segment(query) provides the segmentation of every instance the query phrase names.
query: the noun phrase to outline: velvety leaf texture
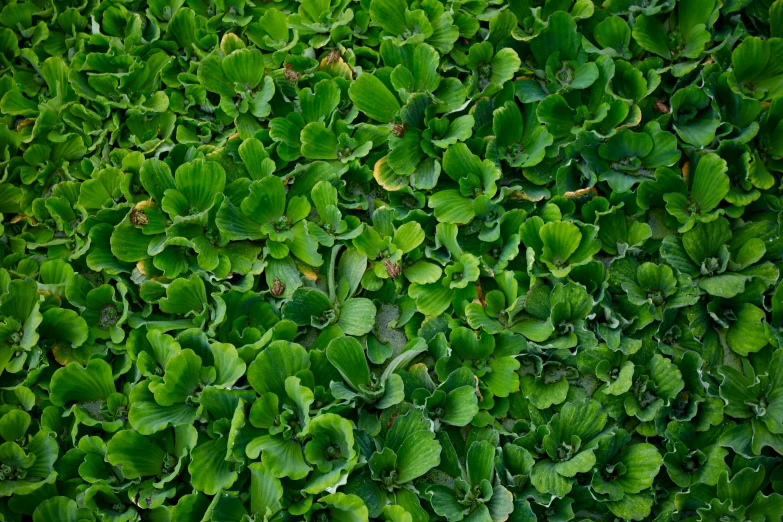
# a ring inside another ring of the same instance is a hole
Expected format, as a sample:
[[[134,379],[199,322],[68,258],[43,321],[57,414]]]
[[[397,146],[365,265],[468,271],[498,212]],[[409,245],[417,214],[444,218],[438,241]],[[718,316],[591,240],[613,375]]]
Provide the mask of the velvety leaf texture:
[[[246,0],[9,0],[0,7],[0,522],[134,522],[783,522],[783,52],[783,0],[287,0],[258,2]]]

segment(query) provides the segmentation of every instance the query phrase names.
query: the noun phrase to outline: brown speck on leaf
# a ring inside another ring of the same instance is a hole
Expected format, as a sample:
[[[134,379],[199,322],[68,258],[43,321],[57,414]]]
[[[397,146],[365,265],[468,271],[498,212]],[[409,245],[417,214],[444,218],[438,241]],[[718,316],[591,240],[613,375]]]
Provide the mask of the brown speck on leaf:
[[[405,132],[407,129],[407,125],[404,123],[400,124],[392,123],[391,126],[392,133],[396,136],[400,138],[404,136]]]
[[[145,266],[144,261],[141,261],[137,262],[136,267],[140,274],[146,277],[147,276],[147,272]]]
[[[319,273],[312,268],[307,265],[303,264],[296,264],[300,271],[300,274],[308,280],[313,282],[318,281],[319,277]]]
[[[483,396],[480,390],[479,381],[478,377],[474,375],[475,385],[475,389],[478,397],[480,401],[483,401]]]
[[[12,218],[9,222],[9,224],[15,224],[20,222],[25,219],[29,220],[30,224],[35,225],[39,224],[38,223],[37,221],[34,217],[30,216],[22,215],[21,214]]]
[[[387,421],[387,425],[386,426],[387,430],[391,429],[392,426],[394,422],[399,415],[400,414],[393,414],[390,419],[391,420]]]
[[[134,225],[138,226],[145,225],[149,224],[149,220],[148,216],[144,212],[144,211],[138,208],[134,208],[131,212],[130,220]]]
[[[271,290],[271,294],[275,297],[281,297],[285,291],[286,285],[277,277],[275,277]]]
[[[287,63],[285,66],[285,70],[284,75],[287,80],[292,82],[296,82],[301,78],[301,74],[293,70],[293,64]]]
[[[654,105],[654,111],[658,113],[664,114],[668,114],[670,111],[670,107],[666,104],[664,100],[657,100]]]
[[[685,180],[687,180],[689,176],[690,164],[687,160],[682,167],[682,175]]]
[[[326,65],[331,65],[339,62],[342,57],[341,52],[335,48],[330,51],[327,55],[325,61]]]
[[[482,307],[486,307],[485,298],[482,287],[479,285],[474,285],[477,292],[477,296],[475,302],[478,302]]]
[[[529,196],[524,192],[519,190],[515,190],[508,193],[506,197],[511,200],[519,200],[533,202],[537,202],[544,198],[542,196],[535,198]]]
[[[390,277],[394,278],[400,275],[402,271],[401,266],[397,263],[393,263],[387,259],[383,261],[387,273]]]
[[[73,350],[69,344],[70,343],[66,343],[58,342],[53,345],[52,349],[52,353],[55,359],[60,365],[64,366],[76,360],[73,353]]]
[[[572,191],[566,192],[562,195],[567,198],[576,198],[584,196],[591,193],[597,195],[597,190],[593,187],[588,187]]]

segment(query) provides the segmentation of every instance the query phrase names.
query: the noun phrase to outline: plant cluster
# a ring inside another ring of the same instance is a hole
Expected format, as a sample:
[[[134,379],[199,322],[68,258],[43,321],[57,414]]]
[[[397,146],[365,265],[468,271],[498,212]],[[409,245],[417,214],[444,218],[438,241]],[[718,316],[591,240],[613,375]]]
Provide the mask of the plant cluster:
[[[783,0],[273,0],[3,0],[0,23],[0,520],[8,522],[254,521],[523,522],[545,521],[780,522],[783,518],[783,251]]]

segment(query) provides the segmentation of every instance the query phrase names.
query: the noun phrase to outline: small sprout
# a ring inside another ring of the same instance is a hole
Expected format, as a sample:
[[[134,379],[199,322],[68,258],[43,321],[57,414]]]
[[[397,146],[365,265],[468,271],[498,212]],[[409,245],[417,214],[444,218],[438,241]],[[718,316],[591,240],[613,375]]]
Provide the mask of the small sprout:
[[[326,456],[328,460],[334,460],[339,459],[341,455],[339,446],[334,444],[330,444],[326,449]]]
[[[104,328],[115,325],[119,317],[119,313],[116,307],[110,303],[103,306],[100,311],[99,327]]]

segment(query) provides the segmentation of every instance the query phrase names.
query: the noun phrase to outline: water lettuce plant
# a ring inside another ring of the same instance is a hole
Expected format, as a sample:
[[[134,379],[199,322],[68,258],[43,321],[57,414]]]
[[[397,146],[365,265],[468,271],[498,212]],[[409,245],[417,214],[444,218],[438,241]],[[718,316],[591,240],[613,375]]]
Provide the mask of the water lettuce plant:
[[[371,522],[783,522],[783,65],[783,0],[126,0],[6,0],[0,7],[0,522]]]

